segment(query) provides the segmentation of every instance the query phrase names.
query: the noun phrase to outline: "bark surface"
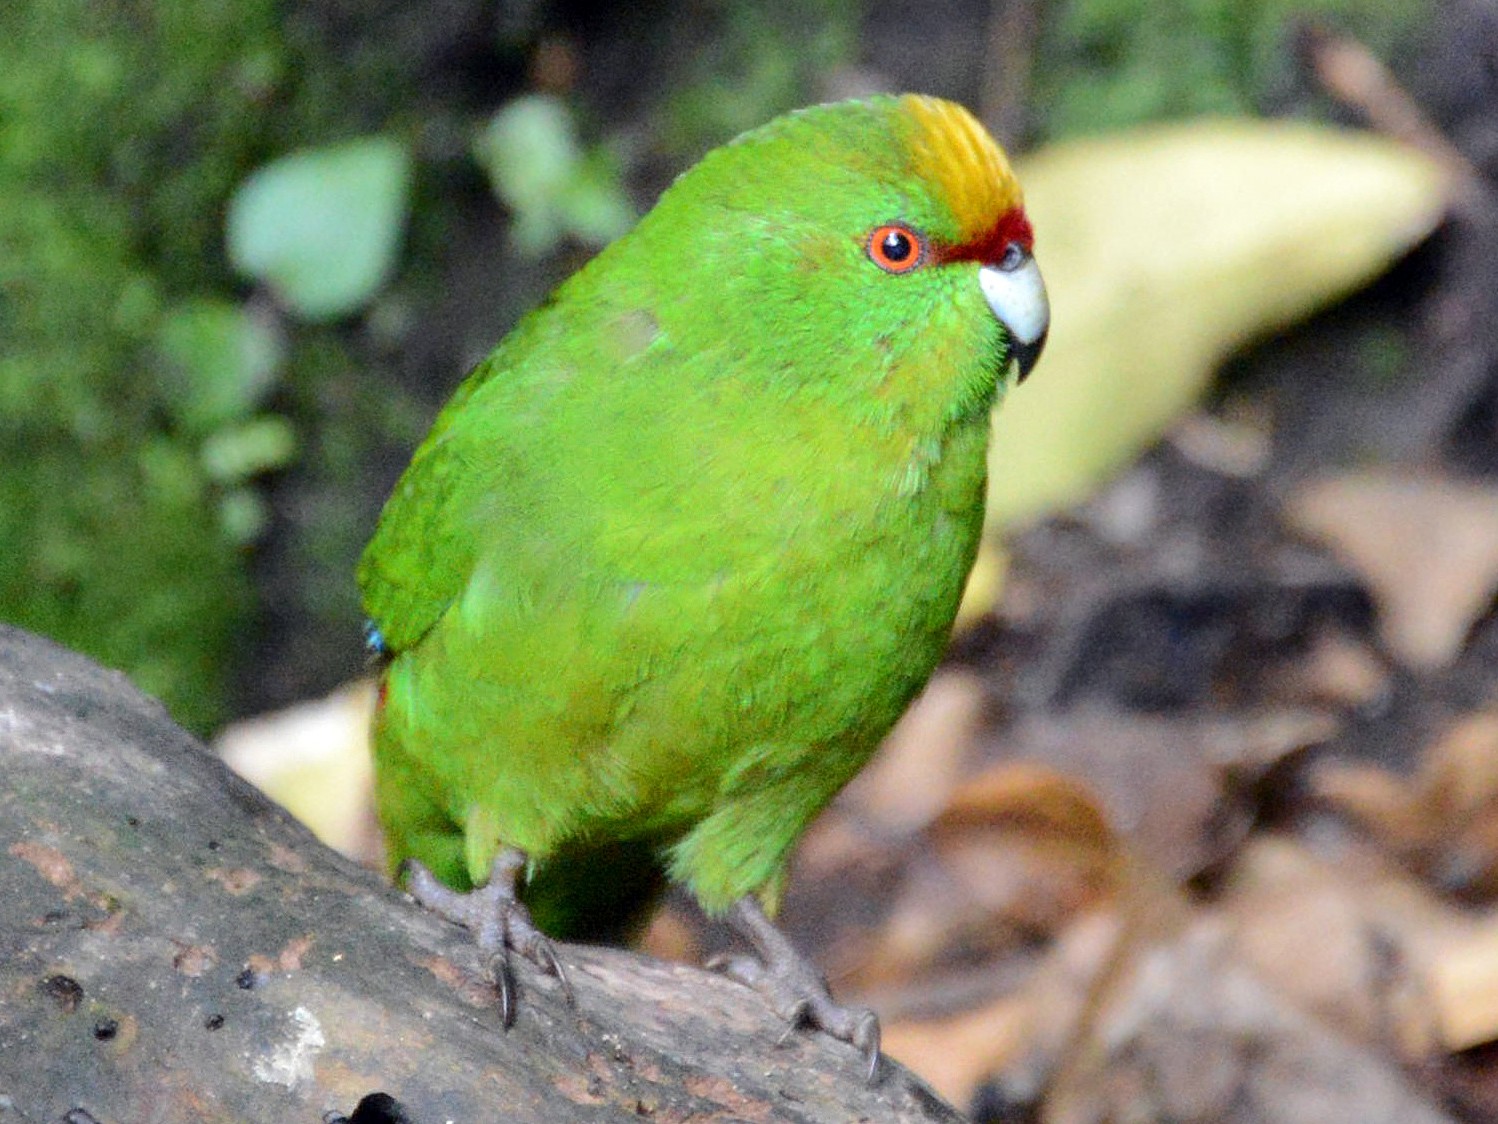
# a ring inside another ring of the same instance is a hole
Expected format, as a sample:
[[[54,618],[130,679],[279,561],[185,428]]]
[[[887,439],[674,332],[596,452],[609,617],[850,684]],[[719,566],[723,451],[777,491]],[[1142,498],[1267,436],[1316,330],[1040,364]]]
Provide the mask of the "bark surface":
[[[320,1122],[328,1111],[346,1113],[358,1124],[613,1121],[959,1122],[962,1118],[917,1079],[886,1058],[877,1085],[865,1085],[857,1052],[820,1034],[794,1034],[777,1046],[783,1028],[755,994],[716,975],[618,950],[560,946],[577,996],[568,1008],[556,982],[517,958],[514,968],[521,1006],[507,1032],[477,951],[466,933],[423,911],[376,875],[338,856],[222,764],[123,677],[38,637],[0,625],[0,1123]]]

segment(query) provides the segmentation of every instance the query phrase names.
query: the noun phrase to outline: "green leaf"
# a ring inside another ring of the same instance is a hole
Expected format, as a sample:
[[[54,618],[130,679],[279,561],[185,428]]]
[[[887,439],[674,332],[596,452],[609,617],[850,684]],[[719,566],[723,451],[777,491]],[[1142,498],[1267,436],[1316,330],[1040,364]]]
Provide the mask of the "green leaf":
[[[233,427],[218,431],[205,440],[200,451],[200,458],[205,472],[212,481],[221,485],[236,484],[257,474],[286,466],[297,451],[295,434],[288,420],[278,416],[262,416]]]
[[[192,433],[204,434],[249,415],[274,387],[283,358],[283,342],[273,327],[241,307],[222,300],[198,299],[171,310],[159,325],[157,345],[162,361],[162,375],[168,406],[179,423]]]
[[[258,169],[241,184],[231,200],[228,218],[228,248],[231,261],[241,273],[268,286],[280,301],[305,320],[324,321],[353,313],[369,301],[394,270],[408,207],[412,173],[410,156],[403,144],[389,137],[372,137],[292,153]]]
[[[586,244],[602,246],[630,229],[636,219],[636,212],[622,191],[617,166],[601,153],[595,152],[580,166],[576,175],[557,201],[562,220],[569,232]]]
[[[1020,523],[1077,502],[1159,436],[1197,401],[1222,359],[1245,343],[1297,320],[1367,282],[1434,229],[1448,200],[1448,185],[1432,162],[1415,151],[1374,136],[1303,124],[1218,119],[1058,144],[1021,161],[1018,170],[1036,235],[1036,253],[1051,292],[1052,332],[1034,377],[1008,395],[996,417],[990,463],[989,519],[995,527]]]
[[[239,546],[248,545],[260,537],[269,523],[269,509],[264,499],[250,487],[242,486],[233,489],[224,495],[219,502],[219,524],[225,538]]]
[[[529,95],[512,100],[494,114],[476,142],[475,153],[501,200],[518,210],[544,206],[549,196],[569,182],[582,162],[582,153],[574,132],[571,114],[561,100],[548,95]]]
[[[585,152],[577,138],[572,113],[562,101],[549,95],[529,95],[514,99],[496,112],[475,142],[474,155],[485,171],[496,195],[513,213],[512,239],[518,251],[532,257],[551,251],[565,235],[591,245],[603,245],[628,229],[637,217],[623,189],[616,164],[601,148]]]

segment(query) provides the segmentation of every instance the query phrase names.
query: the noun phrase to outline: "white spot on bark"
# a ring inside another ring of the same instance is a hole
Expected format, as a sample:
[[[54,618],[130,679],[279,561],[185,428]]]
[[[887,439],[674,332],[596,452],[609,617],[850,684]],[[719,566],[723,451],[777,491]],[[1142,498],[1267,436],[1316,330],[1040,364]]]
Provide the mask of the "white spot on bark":
[[[256,1059],[253,1068],[255,1076],[263,1082],[279,1084],[291,1089],[299,1082],[313,1079],[315,1057],[327,1043],[318,1019],[306,1007],[298,1007],[290,1014],[295,1029],[293,1036],[275,1047],[269,1056]]]

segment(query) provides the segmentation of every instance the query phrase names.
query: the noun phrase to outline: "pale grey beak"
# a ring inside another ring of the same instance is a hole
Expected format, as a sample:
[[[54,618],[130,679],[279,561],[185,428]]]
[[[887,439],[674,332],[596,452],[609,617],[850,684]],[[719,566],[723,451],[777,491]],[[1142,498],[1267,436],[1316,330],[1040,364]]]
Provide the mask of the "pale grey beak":
[[[1049,326],[1049,305],[1044,281],[1034,257],[1027,252],[1001,264],[981,266],[979,272],[980,287],[992,311],[1008,332],[1011,358],[1018,366],[1018,381],[1022,382],[1038,360],[1046,340]]]

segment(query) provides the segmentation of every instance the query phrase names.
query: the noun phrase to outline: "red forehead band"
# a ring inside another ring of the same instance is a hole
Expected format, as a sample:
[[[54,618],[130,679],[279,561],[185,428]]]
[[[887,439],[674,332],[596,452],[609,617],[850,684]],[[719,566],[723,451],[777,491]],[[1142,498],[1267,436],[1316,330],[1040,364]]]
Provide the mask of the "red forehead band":
[[[940,261],[973,261],[990,264],[999,262],[1009,245],[1016,243],[1029,253],[1033,248],[1034,238],[1033,229],[1022,207],[1017,206],[1006,211],[988,231],[977,237],[961,244],[935,247],[936,255]]]

